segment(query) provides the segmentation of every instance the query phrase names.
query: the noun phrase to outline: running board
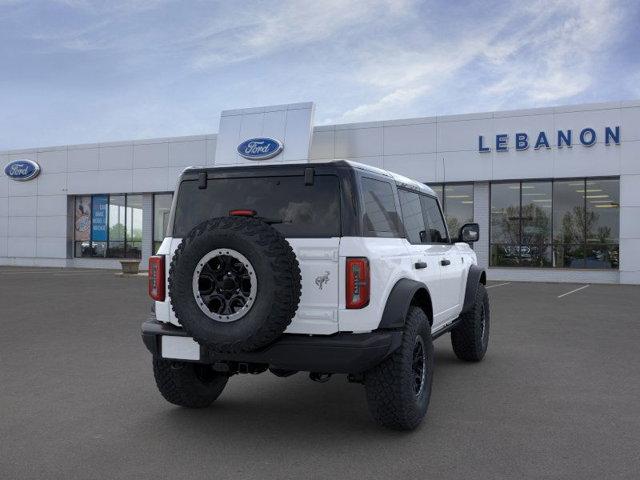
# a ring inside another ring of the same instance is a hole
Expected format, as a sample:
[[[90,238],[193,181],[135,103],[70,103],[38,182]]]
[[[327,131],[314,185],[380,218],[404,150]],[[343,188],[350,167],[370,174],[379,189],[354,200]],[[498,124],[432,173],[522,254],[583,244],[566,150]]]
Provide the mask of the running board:
[[[448,324],[446,324],[438,330],[436,332],[432,332],[432,339],[434,340],[446,333],[450,331],[454,328],[462,321],[461,317],[459,317],[454,320]]]

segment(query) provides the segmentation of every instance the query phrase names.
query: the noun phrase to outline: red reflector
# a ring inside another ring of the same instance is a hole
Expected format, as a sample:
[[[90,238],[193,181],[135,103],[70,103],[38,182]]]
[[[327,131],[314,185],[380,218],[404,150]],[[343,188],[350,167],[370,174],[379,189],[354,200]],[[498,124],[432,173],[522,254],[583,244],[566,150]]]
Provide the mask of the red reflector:
[[[161,302],[165,300],[165,255],[159,255],[149,257],[148,290],[150,296],[153,300]]]
[[[245,216],[252,217],[257,215],[257,213],[255,210],[245,209],[237,209],[233,210],[229,210],[229,216]]]
[[[346,261],[346,308],[351,309],[358,309],[363,308],[369,304],[370,294],[370,275],[368,259],[363,257],[348,257]]]

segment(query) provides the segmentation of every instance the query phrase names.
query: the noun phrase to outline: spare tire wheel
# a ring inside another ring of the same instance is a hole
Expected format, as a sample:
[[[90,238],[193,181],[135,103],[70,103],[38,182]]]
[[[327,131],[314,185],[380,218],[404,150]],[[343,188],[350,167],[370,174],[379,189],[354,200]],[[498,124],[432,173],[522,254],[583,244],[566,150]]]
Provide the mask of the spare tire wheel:
[[[198,342],[218,352],[250,351],[266,346],[282,334],[291,321],[298,307],[301,289],[301,278],[299,266],[293,250],[282,234],[260,219],[239,216],[214,218],[194,227],[175,251],[170,267],[169,278],[169,293],[173,310],[185,331]]]

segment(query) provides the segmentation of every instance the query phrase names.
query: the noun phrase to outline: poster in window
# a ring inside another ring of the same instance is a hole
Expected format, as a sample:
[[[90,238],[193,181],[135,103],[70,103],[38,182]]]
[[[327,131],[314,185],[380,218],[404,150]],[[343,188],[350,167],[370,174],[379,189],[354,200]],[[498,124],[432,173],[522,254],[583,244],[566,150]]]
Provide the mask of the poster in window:
[[[92,205],[92,240],[95,242],[100,242],[107,241],[107,219],[108,197],[107,195],[94,195]]]
[[[76,197],[75,216],[75,233],[74,237],[76,241],[90,241],[91,221],[91,196],[82,196],[80,197]]]

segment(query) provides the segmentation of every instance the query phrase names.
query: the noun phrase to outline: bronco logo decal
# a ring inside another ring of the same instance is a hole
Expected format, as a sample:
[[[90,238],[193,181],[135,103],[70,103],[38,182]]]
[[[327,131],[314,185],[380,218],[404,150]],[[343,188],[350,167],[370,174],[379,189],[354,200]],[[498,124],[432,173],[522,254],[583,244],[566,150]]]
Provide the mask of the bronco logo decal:
[[[321,291],[322,290],[324,285],[329,282],[329,276],[330,272],[329,271],[325,271],[325,273],[316,277],[315,282],[315,283]]]

